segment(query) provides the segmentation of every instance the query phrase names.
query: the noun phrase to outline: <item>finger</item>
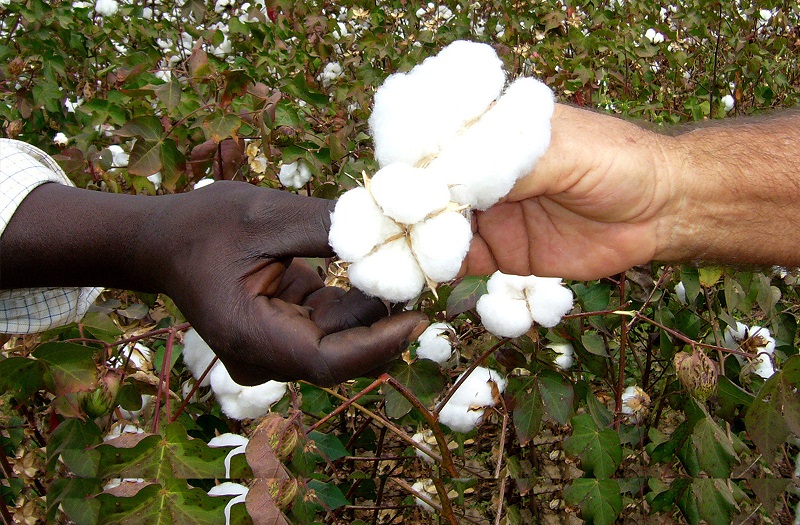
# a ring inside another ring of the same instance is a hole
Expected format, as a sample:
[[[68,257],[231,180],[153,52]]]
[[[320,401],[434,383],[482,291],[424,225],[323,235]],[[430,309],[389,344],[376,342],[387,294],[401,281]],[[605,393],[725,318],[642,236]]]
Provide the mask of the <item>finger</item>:
[[[377,298],[371,298],[356,289],[352,289],[333,300],[326,302],[321,302],[314,307],[310,317],[324,333],[329,334],[361,326],[369,326],[380,319],[389,315],[389,311],[383,301]]]
[[[274,296],[291,303],[302,304],[309,295],[323,287],[324,283],[315,270],[305,261],[301,259],[295,259],[288,267]]]
[[[278,190],[270,193],[269,198],[265,200],[261,215],[264,225],[270,225],[274,235],[266,236],[269,244],[264,247],[265,252],[274,257],[330,257],[334,254],[328,242],[328,232],[330,228],[330,215],[335,205],[334,201],[298,195]]]
[[[386,363],[400,354],[412,340],[416,339],[429,324],[427,317],[419,312],[406,312],[380,320],[369,327],[361,327],[331,334],[324,337],[319,344],[320,365],[310,370],[310,380],[320,385],[335,384],[350,378],[357,377]]]

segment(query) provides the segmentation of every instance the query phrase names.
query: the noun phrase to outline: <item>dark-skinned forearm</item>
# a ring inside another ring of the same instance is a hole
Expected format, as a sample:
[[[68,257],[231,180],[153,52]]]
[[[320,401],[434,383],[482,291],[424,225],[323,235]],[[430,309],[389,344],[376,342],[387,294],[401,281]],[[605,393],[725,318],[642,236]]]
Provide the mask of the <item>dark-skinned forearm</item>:
[[[24,288],[46,286],[99,286],[146,291],[158,291],[157,272],[166,239],[153,238],[152,232],[154,223],[163,217],[169,200],[182,196],[147,197],[115,194],[84,190],[48,182],[32,191],[18,208],[0,239],[0,289]]]

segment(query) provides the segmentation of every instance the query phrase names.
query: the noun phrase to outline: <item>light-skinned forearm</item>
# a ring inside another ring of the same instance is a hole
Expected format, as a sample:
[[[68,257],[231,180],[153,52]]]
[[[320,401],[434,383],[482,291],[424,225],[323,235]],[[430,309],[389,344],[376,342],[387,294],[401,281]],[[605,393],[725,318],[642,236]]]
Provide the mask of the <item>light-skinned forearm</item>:
[[[664,210],[665,221],[671,225],[669,236],[664,237],[656,258],[669,261],[715,262],[750,265],[771,265],[800,266],[800,113],[793,111],[769,117],[723,121],[714,126],[695,129],[665,140],[665,157],[668,161],[667,174],[673,181],[671,202]]]

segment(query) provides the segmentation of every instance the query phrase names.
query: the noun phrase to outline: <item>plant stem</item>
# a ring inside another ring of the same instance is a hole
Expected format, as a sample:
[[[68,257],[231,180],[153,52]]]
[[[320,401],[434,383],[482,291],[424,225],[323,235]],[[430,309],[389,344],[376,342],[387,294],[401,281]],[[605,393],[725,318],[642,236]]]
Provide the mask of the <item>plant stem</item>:
[[[619,361],[618,365],[619,371],[617,379],[617,386],[615,396],[615,403],[616,413],[619,414],[622,408],[622,394],[624,387],[626,359],[626,355],[628,338],[628,325],[622,318],[621,323],[621,327],[619,353]],[[619,284],[620,296],[620,300],[624,302],[625,294],[625,289],[626,277],[624,271],[620,276]],[[619,418],[615,418],[614,423],[615,430],[619,430]]]

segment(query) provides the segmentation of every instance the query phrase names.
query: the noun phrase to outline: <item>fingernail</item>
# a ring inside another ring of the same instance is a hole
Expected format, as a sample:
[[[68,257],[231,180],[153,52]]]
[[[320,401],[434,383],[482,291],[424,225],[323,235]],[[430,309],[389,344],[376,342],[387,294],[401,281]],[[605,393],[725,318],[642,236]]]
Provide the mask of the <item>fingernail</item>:
[[[425,330],[431,323],[427,320],[423,320],[418,323],[412,331],[408,339],[409,343],[417,340],[418,338]]]

